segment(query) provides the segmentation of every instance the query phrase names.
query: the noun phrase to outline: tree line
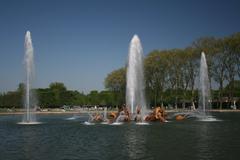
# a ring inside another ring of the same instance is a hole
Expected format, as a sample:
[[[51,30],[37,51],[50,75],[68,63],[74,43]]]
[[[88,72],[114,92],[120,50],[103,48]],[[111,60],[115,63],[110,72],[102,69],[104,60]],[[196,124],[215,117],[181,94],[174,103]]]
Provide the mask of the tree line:
[[[149,53],[144,59],[144,66],[146,93],[146,98],[149,106],[166,105],[186,107],[193,104],[197,105],[198,95],[198,78],[201,52],[204,51],[207,59],[212,99],[216,108],[229,107],[236,100],[239,106],[240,88],[240,83],[239,79],[240,75],[240,33],[236,33],[222,38],[210,37],[206,37],[198,39],[189,46],[182,49],[156,50]],[[96,105],[119,106],[125,103],[126,79],[126,67],[121,68],[113,71],[107,75],[104,83],[106,90],[102,91],[98,91],[94,90],[87,94],[76,91],[68,90],[63,83],[59,82],[51,83],[48,88],[40,88],[32,90],[38,101],[38,106],[43,107],[59,107],[65,105],[75,105],[79,106],[88,105]],[[20,83],[16,91],[4,93],[0,93],[0,107],[22,107],[24,100],[24,84]]]
[[[146,89],[146,96],[149,106],[164,105],[170,104],[173,106],[180,106],[184,108],[187,105],[197,104],[198,96],[198,92],[197,90],[198,86],[200,59],[201,51],[205,52],[208,65],[209,78],[212,97],[211,96],[215,108],[222,108],[224,103],[224,107],[229,107],[235,100],[239,104],[240,90],[240,83],[239,79],[240,75],[240,33],[235,33],[235,34],[221,38],[211,37],[206,37],[198,39],[189,46],[183,49],[155,50],[149,53],[144,60],[144,66]],[[105,87],[110,90],[123,97],[125,96],[126,72],[126,67],[123,67],[108,74],[105,80]]]
[[[86,94],[82,93],[78,91],[69,90],[65,87],[64,83],[58,82],[54,82],[50,84],[48,88],[44,88],[32,89],[30,93],[34,94],[33,98],[37,100],[37,106],[41,107],[42,108],[57,108],[61,107],[65,105],[72,106],[83,106],[87,107],[92,106],[99,105],[111,107],[111,106],[114,107],[118,105],[117,101],[118,97],[116,97],[114,93],[110,91],[102,91],[100,92],[96,90],[90,91],[90,93]],[[23,83],[20,83],[16,91],[12,91],[5,93],[0,94],[0,108],[22,108],[24,104],[25,86]]]

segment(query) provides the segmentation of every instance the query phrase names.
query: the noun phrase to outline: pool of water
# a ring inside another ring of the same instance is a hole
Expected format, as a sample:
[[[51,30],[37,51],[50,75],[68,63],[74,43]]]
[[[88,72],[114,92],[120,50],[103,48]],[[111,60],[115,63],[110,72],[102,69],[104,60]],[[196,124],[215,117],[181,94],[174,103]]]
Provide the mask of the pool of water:
[[[214,117],[222,121],[207,122],[199,121],[195,119],[191,119],[183,121],[173,121],[166,123],[160,123],[156,122],[149,125],[136,125],[133,123],[129,123],[121,125],[108,125],[104,124],[84,125],[84,121],[88,118],[83,115],[75,119],[68,119],[72,115],[38,115],[38,119],[43,124],[33,125],[24,125],[16,124],[22,120],[22,115],[16,115],[0,116],[0,159],[7,160],[72,160],[87,159],[96,160],[100,159],[107,160],[118,160],[129,159],[160,160],[158,159],[167,160],[178,159],[191,160],[200,160],[205,159],[210,160],[214,159],[218,160],[225,159],[239,159],[240,155],[240,113],[215,113]]]

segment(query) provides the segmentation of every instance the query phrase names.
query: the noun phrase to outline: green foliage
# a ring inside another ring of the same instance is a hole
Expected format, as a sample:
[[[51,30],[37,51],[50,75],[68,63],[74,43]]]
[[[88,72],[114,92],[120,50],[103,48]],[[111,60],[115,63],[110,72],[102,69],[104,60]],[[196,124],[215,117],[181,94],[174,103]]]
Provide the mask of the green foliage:
[[[240,73],[240,33],[235,33],[235,34],[222,38],[208,37],[200,38],[193,42],[191,46],[183,49],[155,50],[149,53],[144,60],[144,68],[146,87],[146,94],[148,103],[152,106],[164,103],[173,105],[188,102],[196,102],[197,96],[197,87],[199,66],[200,54],[203,50],[207,57],[207,61],[208,65],[210,82],[216,84],[212,96],[215,100],[218,99],[220,109],[222,104],[221,100],[227,97],[231,101],[235,97],[240,97],[239,81]],[[42,107],[59,107],[65,105],[99,105],[118,106],[125,103],[126,79],[126,68],[124,67],[113,71],[107,75],[104,82],[106,91],[92,91],[88,94],[81,93],[77,91],[68,90],[63,83],[59,82],[50,83],[49,88],[44,88],[34,89],[38,99],[38,105]],[[24,84],[20,83],[16,91],[4,93],[0,94],[0,107],[22,107],[25,88]]]
[[[227,96],[231,100],[233,97],[238,95],[237,88],[233,82],[236,78],[239,79],[240,75],[240,33],[237,33],[230,36],[222,38],[208,37],[201,38],[193,42],[191,46],[184,49],[156,50],[152,51],[145,57],[144,64],[144,69],[146,84],[146,91],[147,101],[152,105],[159,105],[163,103],[167,103],[176,104],[184,102],[194,102],[197,98],[197,92],[196,90],[199,77],[198,78],[200,54],[203,50],[207,57],[207,61],[208,65],[210,82],[212,84],[217,84],[218,88],[217,95],[213,97],[221,100],[223,96]],[[119,86],[125,87],[125,81],[118,81],[125,79],[126,74],[119,69],[109,74],[105,80],[105,87],[110,90],[118,90]],[[224,89],[224,85],[233,83],[230,85]]]
[[[105,79],[105,88],[109,90],[112,94],[111,99],[112,105],[117,106],[118,106],[125,103],[125,99],[126,83],[126,68],[121,68],[119,69],[114,71],[107,75],[107,77]]]
[[[106,79],[105,80],[105,88],[106,88],[112,91],[116,91],[118,92],[123,91],[125,90],[126,82],[126,70],[125,68],[121,68],[119,69],[114,71],[107,75]]]
[[[21,106],[22,106],[22,95],[18,92],[6,92],[8,93],[0,94],[0,107],[13,108],[17,108]]]
[[[93,105],[100,105],[115,106],[124,103],[124,99],[120,94],[122,92],[116,93],[114,92],[116,91],[103,91],[99,92],[95,90],[92,91],[88,94],[81,93],[77,91],[72,91],[67,89],[63,83],[56,82],[49,84],[49,88],[43,88],[33,89],[36,94],[38,101],[38,105],[42,108],[50,108],[61,107],[64,105],[74,106]],[[1,107],[12,108],[23,108],[23,102],[24,92],[25,88],[23,83],[20,83],[16,91],[0,94],[0,109]]]

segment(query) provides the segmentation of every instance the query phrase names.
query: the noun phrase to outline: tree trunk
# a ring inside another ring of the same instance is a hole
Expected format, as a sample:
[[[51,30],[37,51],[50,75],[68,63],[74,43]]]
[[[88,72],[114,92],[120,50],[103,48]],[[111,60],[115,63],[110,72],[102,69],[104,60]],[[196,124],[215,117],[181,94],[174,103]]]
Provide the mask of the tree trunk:
[[[154,107],[156,107],[157,103],[157,95],[155,90],[154,98],[155,100],[154,99],[155,103],[154,101]]]
[[[222,97],[223,99],[222,94],[222,90],[223,86],[221,81],[219,91],[219,99],[220,107],[219,105],[220,109],[222,109]]]
[[[177,110],[178,109],[177,104],[177,99],[178,99],[176,95],[175,102],[175,109]]]

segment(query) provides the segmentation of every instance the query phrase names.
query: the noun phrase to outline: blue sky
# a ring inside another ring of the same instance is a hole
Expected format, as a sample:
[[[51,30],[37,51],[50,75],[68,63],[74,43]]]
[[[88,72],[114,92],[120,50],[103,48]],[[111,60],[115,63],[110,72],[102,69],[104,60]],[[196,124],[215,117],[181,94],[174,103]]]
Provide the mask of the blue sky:
[[[24,52],[24,35],[27,30],[31,31],[35,54],[36,78],[35,87],[47,87],[52,82],[58,81],[65,83],[68,89],[72,89],[87,92],[94,89],[100,90],[104,90],[104,79],[108,73],[125,65],[127,58],[129,43],[134,34],[138,34],[142,42],[145,55],[155,49],[183,48],[189,45],[198,38],[206,36],[213,36],[220,37],[229,35],[240,31],[240,1],[236,0],[203,0],[199,1],[195,0],[50,0],[0,0],[0,92],[3,92],[16,89],[19,82],[24,82],[24,76],[23,60]]]

